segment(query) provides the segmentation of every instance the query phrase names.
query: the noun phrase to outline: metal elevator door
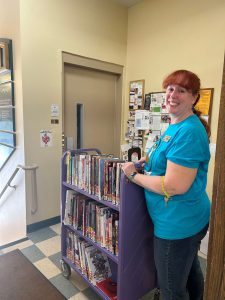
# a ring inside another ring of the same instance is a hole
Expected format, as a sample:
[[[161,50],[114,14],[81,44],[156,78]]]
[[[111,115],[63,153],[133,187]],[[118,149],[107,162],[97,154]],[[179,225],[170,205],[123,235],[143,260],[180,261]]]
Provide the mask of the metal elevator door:
[[[119,154],[119,146],[115,123],[118,121],[116,102],[116,91],[117,75],[106,72],[90,69],[80,67],[69,64],[64,64],[64,135],[68,148],[99,148],[102,152],[107,153]]]

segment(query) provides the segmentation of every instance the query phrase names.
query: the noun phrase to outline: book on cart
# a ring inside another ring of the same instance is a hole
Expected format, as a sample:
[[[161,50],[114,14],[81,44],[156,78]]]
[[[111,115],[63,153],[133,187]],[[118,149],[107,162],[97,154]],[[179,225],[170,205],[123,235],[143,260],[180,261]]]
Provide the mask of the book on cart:
[[[91,274],[90,279],[93,285],[95,285],[99,282],[111,277],[112,276],[111,269],[109,263],[108,258],[105,254],[95,247],[94,246],[90,246],[85,249],[86,259],[87,257],[87,263],[89,271],[89,274]]]
[[[108,297],[111,300],[117,300],[117,283],[112,280],[111,278],[108,278],[102,281],[97,283],[97,287],[103,291]]]
[[[115,157],[111,154],[95,154],[91,155],[81,154],[75,154],[68,151],[67,150],[65,162],[66,168],[66,182],[70,184],[74,185],[83,190],[93,195],[97,196],[100,200],[105,200],[117,205],[119,204],[119,198],[121,170],[121,166],[125,161]]]

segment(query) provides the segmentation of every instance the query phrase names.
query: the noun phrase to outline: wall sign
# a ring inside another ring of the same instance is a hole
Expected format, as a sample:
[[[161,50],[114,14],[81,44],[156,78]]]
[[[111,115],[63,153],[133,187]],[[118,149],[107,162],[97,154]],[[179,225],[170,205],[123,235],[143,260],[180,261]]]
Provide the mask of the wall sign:
[[[43,147],[51,147],[52,145],[52,131],[48,130],[41,130],[40,133],[40,146]]]

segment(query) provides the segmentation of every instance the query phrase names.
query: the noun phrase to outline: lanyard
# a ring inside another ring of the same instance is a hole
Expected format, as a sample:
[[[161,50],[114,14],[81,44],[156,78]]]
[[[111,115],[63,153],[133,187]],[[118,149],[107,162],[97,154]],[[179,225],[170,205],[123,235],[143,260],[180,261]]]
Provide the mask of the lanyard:
[[[147,174],[151,174],[151,171],[153,159],[155,152],[155,151],[159,146],[161,142],[161,137],[152,147],[149,153],[147,154],[146,159],[146,163],[150,162],[149,167],[149,171],[147,172],[148,171],[144,172]]]

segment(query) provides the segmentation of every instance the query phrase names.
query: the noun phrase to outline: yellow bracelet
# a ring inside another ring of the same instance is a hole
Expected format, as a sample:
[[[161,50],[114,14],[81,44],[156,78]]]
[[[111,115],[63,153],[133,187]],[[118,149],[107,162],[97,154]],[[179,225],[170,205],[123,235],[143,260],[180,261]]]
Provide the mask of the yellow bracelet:
[[[165,176],[161,176],[161,185],[162,191],[165,196],[165,200],[168,201],[170,199],[170,195],[168,193],[165,188],[165,184],[164,179],[165,181]]]

